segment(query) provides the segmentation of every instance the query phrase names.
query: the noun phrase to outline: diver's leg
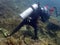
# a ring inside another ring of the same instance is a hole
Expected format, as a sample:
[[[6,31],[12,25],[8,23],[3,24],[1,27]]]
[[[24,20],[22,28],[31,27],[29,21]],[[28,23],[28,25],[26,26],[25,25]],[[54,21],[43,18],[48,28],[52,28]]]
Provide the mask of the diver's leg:
[[[35,37],[35,39],[38,39],[37,32],[38,30],[36,26],[34,29]]]
[[[31,38],[35,39],[33,40],[38,39],[38,32],[37,34],[38,30],[37,25],[35,22],[33,25],[31,25],[34,29],[34,37]]]
[[[20,23],[13,31],[9,36],[10,36],[17,32],[18,30],[19,32],[19,29],[27,22],[24,21]]]

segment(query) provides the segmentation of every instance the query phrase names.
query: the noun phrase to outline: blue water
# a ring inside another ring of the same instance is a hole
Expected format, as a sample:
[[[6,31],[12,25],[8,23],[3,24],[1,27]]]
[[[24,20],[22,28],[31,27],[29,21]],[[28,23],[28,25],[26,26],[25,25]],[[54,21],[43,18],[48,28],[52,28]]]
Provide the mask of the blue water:
[[[13,10],[16,11],[15,9],[18,8],[19,11],[17,12],[22,12],[33,4],[39,2],[41,6],[49,5],[47,6],[52,7],[57,7],[57,12],[58,10],[59,14],[60,15],[60,8],[59,3],[60,5],[60,0],[0,0],[0,2],[2,2],[6,4],[8,6]],[[55,18],[60,21],[60,16],[55,17],[54,15]]]

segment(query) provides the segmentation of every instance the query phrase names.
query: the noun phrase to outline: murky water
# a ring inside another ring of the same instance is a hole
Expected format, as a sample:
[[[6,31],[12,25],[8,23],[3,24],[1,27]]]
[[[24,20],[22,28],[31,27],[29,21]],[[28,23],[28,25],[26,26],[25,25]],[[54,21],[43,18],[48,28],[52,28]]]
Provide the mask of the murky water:
[[[22,38],[24,38],[23,35],[25,35],[26,36],[24,40],[28,43],[26,44],[30,44],[31,42],[31,45],[33,44],[34,45],[41,45],[39,44],[44,45],[60,45],[59,40],[60,42],[60,9],[59,11],[60,8],[59,3],[60,5],[60,0],[0,0],[0,37],[1,41],[0,39],[0,45],[3,45],[3,43],[7,43],[7,45],[11,43],[11,45],[16,45],[14,44],[20,45],[21,42],[21,45],[26,45],[23,40]],[[31,39],[31,37],[34,36],[34,32],[32,31],[34,31],[33,27],[29,26],[28,29],[26,25],[23,26],[22,29],[21,29],[15,34],[11,37],[6,38],[5,36],[10,33],[12,33],[10,32],[14,30],[13,29],[17,26],[18,26],[21,21],[20,20],[19,14],[21,13],[32,5],[32,4],[36,3],[39,2],[40,3],[40,7],[44,7],[47,6],[48,7],[47,10],[48,8],[48,13],[51,15],[48,22],[45,22],[45,23],[40,20],[38,20],[38,34],[39,40],[37,41],[33,41],[35,40]],[[52,10],[52,13],[49,12],[52,7],[56,7]],[[32,36],[30,35],[32,34]]]

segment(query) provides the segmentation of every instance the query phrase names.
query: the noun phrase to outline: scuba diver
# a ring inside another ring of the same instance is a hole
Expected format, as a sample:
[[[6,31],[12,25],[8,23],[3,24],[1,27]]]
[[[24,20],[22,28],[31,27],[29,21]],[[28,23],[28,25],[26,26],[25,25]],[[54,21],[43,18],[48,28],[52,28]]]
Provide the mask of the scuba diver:
[[[49,19],[50,16],[48,15],[48,13],[46,13],[41,9],[40,4],[38,4],[38,9],[36,10],[33,8],[33,6],[30,7],[33,9],[33,12],[26,18],[13,30],[13,32],[12,31],[10,35],[7,36],[10,36],[12,35],[15,33],[24,25],[29,25],[32,26],[34,28],[34,39],[38,39],[37,32],[38,31],[38,26],[37,26],[37,19],[40,18],[41,21],[44,22],[46,22]],[[40,17],[41,17],[41,18]]]

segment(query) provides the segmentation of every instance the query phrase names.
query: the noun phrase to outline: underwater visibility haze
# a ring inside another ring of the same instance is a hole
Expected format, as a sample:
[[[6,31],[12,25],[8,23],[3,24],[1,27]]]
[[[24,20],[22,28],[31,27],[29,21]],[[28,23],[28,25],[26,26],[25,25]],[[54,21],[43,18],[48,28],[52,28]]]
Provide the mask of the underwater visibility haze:
[[[60,8],[59,3],[60,5],[60,0],[0,0],[0,45],[60,45]],[[23,18],[25,19],[21,22],[21,18],[20,16],[25,17],[19,14],[28,15],[29,13],[30,17],[29,16],[25,16],[28,18]],[[37,38],[36,40],[34,39]],[[29,11],[27,11],[28,9]],[[28,12],[30,11],[30,13]],[[20,25],[20,21],[21,23]],[[35,10],[36,9],[38,10]],[[22,13],[23,12],[25,13]],[[10,34],[12,35],[9,35]]]

